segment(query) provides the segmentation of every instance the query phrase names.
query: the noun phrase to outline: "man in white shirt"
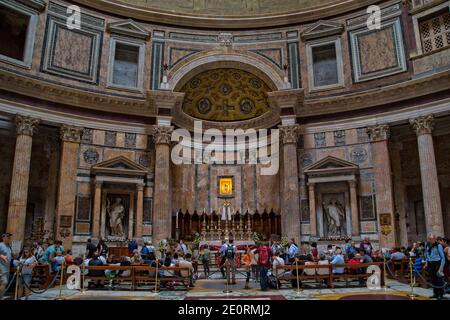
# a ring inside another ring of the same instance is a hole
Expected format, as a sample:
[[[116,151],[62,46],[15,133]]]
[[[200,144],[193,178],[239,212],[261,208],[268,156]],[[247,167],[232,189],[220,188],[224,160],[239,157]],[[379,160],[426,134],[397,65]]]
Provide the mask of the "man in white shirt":
[[[186,245],[183,240],[180,240],[179,244],[176,249],[178,251],[183,253],[183,255],[187,254],[188,253],[188,249]]]

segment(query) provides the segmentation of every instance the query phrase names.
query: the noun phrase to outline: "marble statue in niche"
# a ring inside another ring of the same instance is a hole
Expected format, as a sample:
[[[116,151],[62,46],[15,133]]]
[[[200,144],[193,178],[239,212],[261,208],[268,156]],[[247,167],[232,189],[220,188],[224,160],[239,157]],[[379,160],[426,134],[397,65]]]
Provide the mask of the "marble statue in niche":
[[[108,198],[107,209],[107,213],[109,214],[110,234],[112,236],[122,237],[124,236],[123,227],[123,219],[125,215],[125,208],[122,203],[122,199],[118,197],[114,199],[114,203],[110,205],[110,202]]]
[[[343,205],[339,201],[335,200],[330,200],[329,203],[323,202],[323,206],[325,214],[325,220],[327,224],[328,236],[345,236],[345,210]]]

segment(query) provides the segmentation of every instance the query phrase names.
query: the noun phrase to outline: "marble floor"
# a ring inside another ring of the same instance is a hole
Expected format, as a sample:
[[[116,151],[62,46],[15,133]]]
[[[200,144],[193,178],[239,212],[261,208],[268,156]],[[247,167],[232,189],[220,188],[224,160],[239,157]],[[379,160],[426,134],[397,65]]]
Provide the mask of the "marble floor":
[[[412,299],[408,296],[411,290],[408,285],[395,281],[387,281],[387,287],[380,290],[370,290],[365,287],[358,287],[356,282],[352,287],[319,288],[310,287],[303,289],[282,288],[278,290],[271,290],[263,292],[259,289],[259,283],[252,281],[250,284],[250,289],[243,289],[244,285],[244,279],[237,280],[237,284],[229,287],[232,292],[228,293],[222,292],[227,288],[224,279],[204,279],[202,280],[196,280],[195,287],[187,291],[182,290],[153,292],[151,288],[141,287],[140,291],[110,290],[105,289],[97,290],[90,289],[83,292],[75,290],[71,290],[55,288],[49,290],[42,294],[33,294],[28,298],[31,300],[52,300],[56,299],[75,300],[204,300],[218,299],[247,300],[350,300],[378,300],[395,299],[401,300]],[[413,299],[420,300],[427,300],[432,294],[432,290],[415,287],[413,292],[418,296]],[[450,295],[447,294],[445,298],[450,299]]]

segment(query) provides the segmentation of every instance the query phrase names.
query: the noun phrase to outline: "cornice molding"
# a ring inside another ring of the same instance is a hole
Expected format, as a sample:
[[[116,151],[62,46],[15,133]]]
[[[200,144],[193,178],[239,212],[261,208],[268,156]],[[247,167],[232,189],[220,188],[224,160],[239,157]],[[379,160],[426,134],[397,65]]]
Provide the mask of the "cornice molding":
[[[305,98],[303,104],[299,106],[299,113],[296,114],[300,117],[305,117],[329,114],[334,114],[349,111],[354,111],[360,109],[367,109],[375,106],[388,104],[404,100],[418,97],[450,89],[450,70],[447,71],[438,73],[425,77],[406,81],[383,87],[371,89],[370,90],[337,96],[310,99]]]
[[[155,115],[155,109],[153,105],[153,100],[148,98],[148,91],[143,98],[132,98],[116,96],[84,90],[83,89],[73,88],[18,74],[8,71],[0,69],[0,89],[39,99],[60,103],[82,108],[125,114],[144,116],[150,116]]]
[[[41,12],[44,10],[47,4],[46,3],[44,0],[17,0],[20,2]]]
[[[367,7],[372,4],[379,2],[379,0],[344,0],[337,3],[309,7],[293,11],[281,12],[273,14],[266,14],[247,16],[232,16],[180,13],[155,9],[148,7],[124,3],[124,2],[116,0],[73,0],[73,2],[95,9],[108,12],[114,14],[148,22],[187,27],[202,28],[213,28],[226,30],[237,29],[251,29],[265,27],[272,27],[303,23],[327,18]]]

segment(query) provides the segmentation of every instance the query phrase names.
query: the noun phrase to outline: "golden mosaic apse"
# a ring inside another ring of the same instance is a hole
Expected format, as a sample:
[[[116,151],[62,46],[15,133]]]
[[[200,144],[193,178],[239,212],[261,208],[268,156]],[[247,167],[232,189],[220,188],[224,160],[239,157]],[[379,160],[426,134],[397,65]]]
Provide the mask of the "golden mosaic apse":
[[[258,117],[270,110],[267,99],[267,92],[271,91],[267,84],[251,73],[241,70],[229,68],[223,68],[206,71],[197,75],[184,85],[181,91],[185,93],[184,103],[182,108],[184,112],[193,117],[204,120],[225,122],[246,120]]]

